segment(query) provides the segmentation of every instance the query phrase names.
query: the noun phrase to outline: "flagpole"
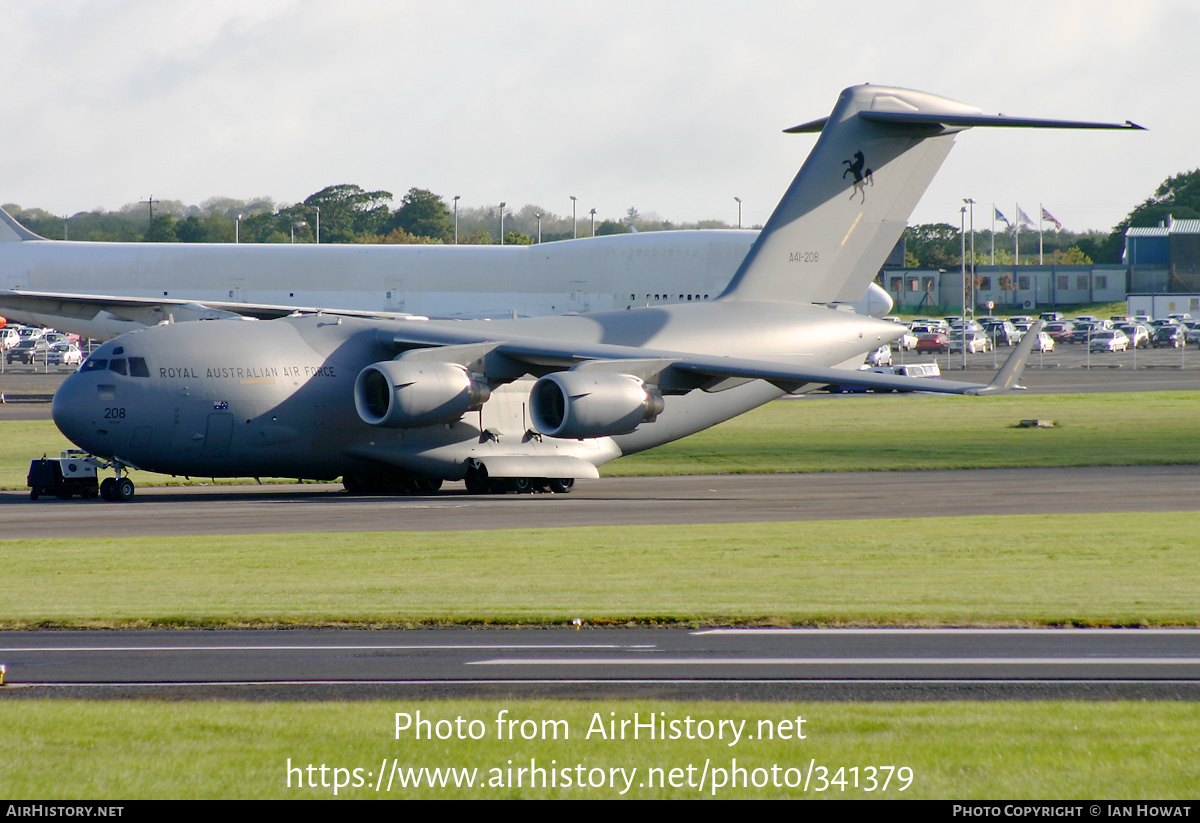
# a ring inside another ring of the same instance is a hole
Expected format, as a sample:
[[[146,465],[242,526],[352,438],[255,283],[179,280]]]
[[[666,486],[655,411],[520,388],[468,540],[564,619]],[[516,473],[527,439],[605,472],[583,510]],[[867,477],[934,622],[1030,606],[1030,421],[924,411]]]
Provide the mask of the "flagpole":
[[[1020,223],[1021,225],[1019,204],[1015,204],[1016,214],[1013,225],[1014,227],[1014,266],[1019,265],[1019,237]]]
[[[995,220],[997,211],[993,201],[993,215],[991,221],[991,242],[990,265],[995,266]]]
[[[1041,203],[1039,203],[1039,207],[1040,211],[1038,229],[1039,227],[1039,265],[1044,265],[1043,227],[1043,223],[1045,210]]]

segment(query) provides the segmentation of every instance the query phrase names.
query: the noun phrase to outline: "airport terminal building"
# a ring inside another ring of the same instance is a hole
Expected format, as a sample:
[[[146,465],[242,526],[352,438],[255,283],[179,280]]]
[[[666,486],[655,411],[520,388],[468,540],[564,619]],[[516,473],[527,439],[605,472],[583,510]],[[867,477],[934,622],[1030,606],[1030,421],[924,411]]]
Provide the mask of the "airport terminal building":
[[[1153,305],[1172,306],[1171,312],[1200,312],[1200,220],[1168,220],[1164,226],[1127,229],[1124,261],[1119,264],[1067,265],[992,265],[975,267],[973,305],[979,310],[992,301],[1000,312],[1029,313],[1063,305],[1114,302],[1138,297],[1153,298]],[[961,269],[909,269],[888,264],[875,280],[894,299],[897,311],[909,313],[943,313],[959,310],[962,304],[963,280]]]

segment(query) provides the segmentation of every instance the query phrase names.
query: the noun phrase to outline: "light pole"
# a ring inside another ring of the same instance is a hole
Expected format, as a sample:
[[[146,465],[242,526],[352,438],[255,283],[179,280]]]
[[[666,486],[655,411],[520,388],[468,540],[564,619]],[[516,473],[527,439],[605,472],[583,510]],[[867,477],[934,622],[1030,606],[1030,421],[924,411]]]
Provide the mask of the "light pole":
[[[594,239],[595,235],[595,223],[596,209],[594,208],[590,210],[591,220],[591,235]]]
[[[541,245],[542,239],[542,220],[543,214],[538,212],[535,216],[538,222],[537,237],[537,243]]]
[[[972,316],[977,300],[975,293],[976,280],[975,271],[976,264],[975,249],[975,235],[973,225],[973,207],[976,201],[970,198],[966,198],[963,202],[968,205],[970,217],[969,219],[970,229],[970,257],[971,261],[970,268],[970,303],[972,307]]]
[[[504,246],[504,215],[506,204],[504,201],[499,204],[500,210],[500,245]]]
[[[570,200],[572,201],[573,234],[573,239],[577,237],[577,223],[576,212],[577,200],[576,196],[570,196]]]
[[[967,365],[967,319],[966,315],[967,295],[967,279],[965,233],[965,224],[967,208],[964,204],[960,209],[960,237],[962,281],[962,294],[963,312],[960,325],[963,363],[962,367],[965,373]]]
[[[740,197],[735,196],[733,199],[737,202],[738,214],[738,221],[737,225],[740,230],[742,227],[742,201]]]
[[[295,242],[295,227],[302,227],[308,224],[304,221],[296,221],[291,224],[291,243],[294,244]]]
[[[315,235],[316,243],[319,244],[320,242],[320,212],[321,210],[319,206],[314,206],[316,213],[315,231]]]
[[[243,214],[238,214],[235,223],[235,244],[240,243],[240,224],[243,218]]]
[[[456,246],[459,242],[458,221],[458,203],[460,199],[459,195],[453,196],[454,218],[454,242]]]

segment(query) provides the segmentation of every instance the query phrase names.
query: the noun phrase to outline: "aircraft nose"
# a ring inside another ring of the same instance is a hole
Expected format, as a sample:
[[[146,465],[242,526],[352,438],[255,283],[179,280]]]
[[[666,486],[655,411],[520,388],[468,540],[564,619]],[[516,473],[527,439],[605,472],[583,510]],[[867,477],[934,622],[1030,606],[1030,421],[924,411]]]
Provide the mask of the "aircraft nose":
[[[81,448],[96,454],[98,445],[94,421],[98,397],[94,379],[89,379],[76,372],[66,378],[54,395],[52,402],[52,418],[56,425],[66,437]]]

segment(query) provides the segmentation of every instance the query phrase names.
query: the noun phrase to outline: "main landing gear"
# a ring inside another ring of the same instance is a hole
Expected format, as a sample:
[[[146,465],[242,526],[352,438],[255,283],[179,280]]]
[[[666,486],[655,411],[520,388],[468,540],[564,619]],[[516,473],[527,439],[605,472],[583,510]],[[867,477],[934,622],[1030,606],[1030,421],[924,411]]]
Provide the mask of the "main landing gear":
[[[563,494],[567,493],[574,487],[574,478],[490,478],[484,464],[475,464],[468,468],[464,479],[468,493],[475,494],[500,494],[511,492],[520,494],[544,492]]]
[[[429,494],[437,492],[442,487],[443,479],[430,476],[407,476],[345,475],[342,483],[348,493],[356,495],[396,495]]]

